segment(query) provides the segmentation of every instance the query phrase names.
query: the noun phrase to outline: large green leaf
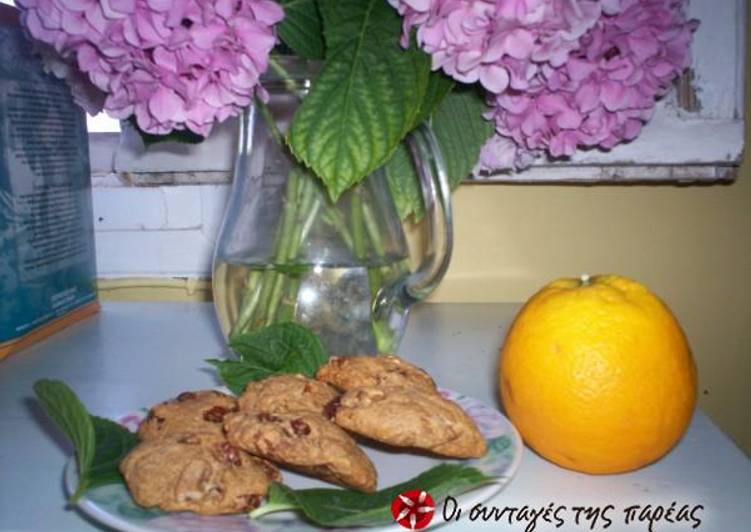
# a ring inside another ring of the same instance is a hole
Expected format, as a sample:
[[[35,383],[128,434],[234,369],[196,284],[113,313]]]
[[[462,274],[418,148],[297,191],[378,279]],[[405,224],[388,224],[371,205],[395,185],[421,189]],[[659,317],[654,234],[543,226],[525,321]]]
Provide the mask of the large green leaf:
[[[406,51],[399,46],[401,20],[396,11],[383,0],[319,0],[327,48],[325,63],[313,87],[297,111],[288,134],[288,142],[294,154],[322,178],[333,199],[386,162],[391,156],[399,142],[414,125],[421,108],[429,77],[429,57],[413,47]]]
[[[431,97],[440,101],[431,121],[432,127],[446,163],[448,176],[452,189],[459,185],[463,179],[467,177],[476,163],[482,146],[493,133],[493,125],[482,116],[487,108],[478,92],[472,89],[460,89],[441,96],[441,92],[446,89],[439,80],[432,89],[427,90],[425,102],[429,102]],[[424,214],[424,205],[420,184],[405,141],[397,149],[391,158],[384,166],[392,196],[399,214],[402,219],[411,215],[418,221]],[[429,108],[430,104],[425,104],[425,109]]]
[[[411,156],[404,140],[399,145],[391,157],[384,166],[391,194],[400,217],[404,219],[411,215],[418,221],[423,217],[425,212],[420,183],[412,162]],[[415,118],[415,127],[424,121],[430,119],[454,86],[453,80],[440,72],[431,72],[427,88],[418,113]]]
[[[418,125],[424,121],[430,119],[442,103],[447,95],[449,94],[454,86],[454,81],[440,71],[431,72],[425,94],[421,104],[420,110],[416,117],[414,126]]]
[[[299,56],[309,59],[320,59],[324,58],[325,48],[322,33],[322,24],[316,0],[281,0],[280,4],[284,7],[285,17],[278,27],[278,33],[281,40]]]
[[[493,123],[484,118],[483,113],[488,109],[482,96],[473,86],[456,90],[447,95],[433,116],[432,127],[446,162],[448,176],[452,189],[459,185],[470,173],[477,162],[481,148],[487,140],[493,135],[494,129]]]
[[[389,188],[399,216],[402,220],[412,215],[416,221],[421,219],[424,215],[425,211],[420,182],[413,165],[410,153],[405,142],[401,142],[391,158],[384,166]]]

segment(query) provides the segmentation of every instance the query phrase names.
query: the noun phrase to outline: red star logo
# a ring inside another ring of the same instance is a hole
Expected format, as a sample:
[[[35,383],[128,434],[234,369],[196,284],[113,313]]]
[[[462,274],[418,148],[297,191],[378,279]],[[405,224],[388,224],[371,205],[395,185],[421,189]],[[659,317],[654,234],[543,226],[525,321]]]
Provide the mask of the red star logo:
[[[419,530],[428,526],[432,520],[435,509],[435,505],[434,501],[429,493],[421,490],[411,490],[398,495],[393,501],[391,507],[391,511],[395,521],[405,528],[411,530]]]

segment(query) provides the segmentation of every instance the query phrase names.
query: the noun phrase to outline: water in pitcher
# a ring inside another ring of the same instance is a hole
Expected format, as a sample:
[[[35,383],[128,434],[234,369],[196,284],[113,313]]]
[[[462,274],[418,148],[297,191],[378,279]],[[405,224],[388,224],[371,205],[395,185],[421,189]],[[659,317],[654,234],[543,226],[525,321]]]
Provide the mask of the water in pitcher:
[[[257,329],[269,324],[294,321],[306,326],[318,334],[330,355],[350,355],[393,351],[399,340],[406,314],[396,309],[375,315],[372,308],[374,299],[382,287],[388,287],[405,278],[408,272],[407,259],[386,257],[378,264],[359,265],[291,264],[251,264],[239,262],[218,262],[214,274],[214,300],[222,331],[228,336]]]

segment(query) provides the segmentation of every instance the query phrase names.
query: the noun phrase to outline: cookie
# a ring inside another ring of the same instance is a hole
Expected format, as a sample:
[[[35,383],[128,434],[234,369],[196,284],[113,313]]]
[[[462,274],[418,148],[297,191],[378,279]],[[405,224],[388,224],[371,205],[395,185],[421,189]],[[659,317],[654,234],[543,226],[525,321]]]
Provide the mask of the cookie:
[[[310,412],[322,414],[326,405],[340,395],[336,390],[327,384],[301,375],[280,375],[267,378],[261,381],[252,382],[247,385],[244,392],[238,399],[240,410],[250,412],[286,413],[291,412]]]
[[[228,415],[225,421],[225,429],[230,443],[255,455],[296,469],[322,479],[365,492],[374,492],[377,482],[377,473],[371,461],[347,433],[319,414],[302,412],[294,413],[250,413],[242,412]]]
[[[207,390],[208,391],[184,392],[176,398],[159,404],[151,408],[148,414],[139,427],[138,436],[142,441],[146,441],[177,433],[195,432],[210,433],[223,436],[222,422],[225,415],[238,410],[237,402],[235,398],[217,391]]]
[[[317,371],[316,378],[333,386],[343,391],[347,391],[357,388],[375,386],[402,386],[415,387],[431,391],[436,390],[436,385],[430,376],[423,370],[393,355],[371,356],[331,357],[328,362]]]
[[[444,398],[437,393],[419,388],[397,387],[364,387],[349,391],[330,407],[329,414],[335,423],[348,431],[391,446],[422,449],[440,455],[459,458],[482,457],[487,451],[486,442],[473,421],[457,404]]]
[[[223,438],[212,434],[186,434],[171,435],[141,443],[121,461],[120,468],[135,502],[142,507],[157,507],[166,511],[188,511],[208,515],[246,512],[259,506],[262,499],[267,493],[270,482],[282,480],[278,469],[264,460],[254,457],[232,445]]]

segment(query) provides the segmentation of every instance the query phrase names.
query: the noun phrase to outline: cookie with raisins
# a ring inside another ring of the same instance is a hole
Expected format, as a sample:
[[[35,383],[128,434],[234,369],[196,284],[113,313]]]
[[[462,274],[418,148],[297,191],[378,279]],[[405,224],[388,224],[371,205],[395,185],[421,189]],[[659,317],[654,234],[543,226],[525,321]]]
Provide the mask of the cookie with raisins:
[[[222,426],[225,415],[238,410],[237,400],[232,396],[213,390],[185,392],[174,399],[158,404],[151,408],[147,416],[139,426],[138,435],[142,441],[147,441],[177,433],[208,433],[222,436],[223,432]]]
[[[190,511],[198,514],[211,515],[247,512],[259,506],[272,481],[281,481],[281,476],[277,468],[265,460],[253,456],[229,443],[222,437],[205,433],[174,433],[169,435],[143,442],[133,449],[121,462],[119,466],[135,502],[142,507],[156,507],[166,511]]]
[[[230,443],[255,455],[324,480],[365,492],[374,492],[377,482],[377,473],[371,461],[346,432],[319,414],[306,412],[284,413],[253,413],[241,412],[228,415],[224,424],[227,438]]]

